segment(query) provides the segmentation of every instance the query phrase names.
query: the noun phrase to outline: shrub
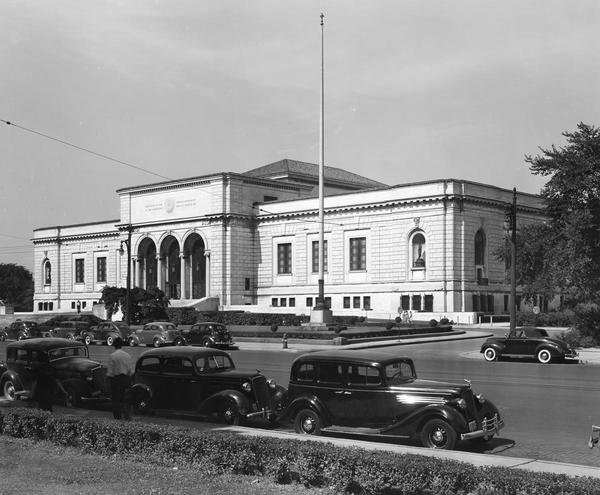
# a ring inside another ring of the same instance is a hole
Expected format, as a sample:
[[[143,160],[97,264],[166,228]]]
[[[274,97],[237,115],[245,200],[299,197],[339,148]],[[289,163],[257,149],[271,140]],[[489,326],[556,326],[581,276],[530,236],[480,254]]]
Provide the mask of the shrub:
[[[273,333],[277,332],[278,328],[278,325],[274,324],[270,326],[270,328]]]
[[[429,326],[432,327],[436,327],[438,324],[437,320],[433,319],[432,318],[429,322]]]
[[[402,323],[402,318],[399,316],[398,315],[395,319],[395,323],[398,324]]]
[[[385,326],[385,327],[387,330],[391,330],[394,326],[395,325],[391,322],[387,322]]]
[[[448,325],[449,323],[449,322],[448,318],[444,317],[441,318],[439,323],[442,325]]]
[[[167,308],[167,313],[169,321],[170,321],[176,325],[190,325],[195,324],[197,320],[200,313],[193,308]]]
[[[58,444],[79,448],[88,453],[106,456],[122,456],[162,466],[185,465],[193,466],[210,476],[228,473],[269,477],[281,483],[288,483],[296,480],[306,486],[329,487],[338,493],[352,490],[356,493],[381,494],[400,493],[413,495],[431,493],[448,495],[471,493],[477,494],[520,495],[524,494],[551,495],[562,493],[584,495],[597,493],[597,479],[589,477],[572,477],[550,473],[538,473],[504,467],[477,467],[466,463],[410,454],[398,454],[382,451],[369,451],[356,447],[336,446],[329,443],[265,437],[244,436],[224,431],[202,431],[167,425],[131,422],[121,422],[105,419],[57,415],[40,410],[15,408],[0,412],[0,433],[16,437],[50,441]]]

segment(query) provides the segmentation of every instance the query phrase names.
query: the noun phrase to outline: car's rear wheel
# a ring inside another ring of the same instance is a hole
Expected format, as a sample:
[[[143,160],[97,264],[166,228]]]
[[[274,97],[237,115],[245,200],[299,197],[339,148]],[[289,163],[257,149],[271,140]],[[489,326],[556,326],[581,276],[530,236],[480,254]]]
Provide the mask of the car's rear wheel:
[[[300,434],[313,435],[320,435],[323,423],[318,413],[310,409],[303,409],[296,414],[294,422],[295,431]]]
[[[133,409],[134,413],[148,415],[152,413],[151,400],[150,394],[144,390],[133,390],[132,392],[131,405]]]
[[[204,337],[202,340],[202,346],[205,347],[209,348],[212,347],[212,343],[210,339],[208,337]]]
[[[137,346],[137,341],[133,338],[129,338],[128,340],[129,346]]]
[[[17,340],[20,341],[25,339],[26,338],[24,334],[19,333],[17,336]]]
[[[3,391],[5,399],[12,401],[16,400],[16,389],[12,380],[6,380],[3,385]]]
[[[70,408],[78,407],[81,403],[81,398],[79,394],[75,388],[71,387],[65,387],[66,394],[64,398],[64,403],[65,407]]]
[[[178,346],[182,346],[185,345],[185,341],[180,337],[179,337],[174,341],[174,345]]]
[[[162,343],[160,339],[158,338],[154,338],[153,342],[153,346],[156,348],[160,347]]]
[[[498,355],[497,351],[493,348],[491,347],[487,347],[483,352],[485,360],[489,362],[495,361],[498,360]]]
[[[86,345],[90,345],[92,343],[92,339],[90,335],[85,335],[84,340],[84,342]]]
[[[537,359],[540,363],[545,364],[549,363],[552,359],[552,355],[548,349],[542,349],[538,351],[537,355]]]
[[[222,406],[219,414],[220,418],[225,424],[232,425],[240,425],[240,414],[238,406],[233,401],[228,401]]]
[[[66,335],[66,338],[70,340],[74,340],[75,338],[73,334],[70,333]]]
[[[107,347],[108,346],[112,346],[114,342],[114,337],[112,336],[108,336],[106,340]]]
[[[445,421],[437,418],[429,421],[423,426],[421,433],[421,442],[424,447],[438,449],[444,449],[449,450],[453,449],[456,443],[457,435],[454,429]]]

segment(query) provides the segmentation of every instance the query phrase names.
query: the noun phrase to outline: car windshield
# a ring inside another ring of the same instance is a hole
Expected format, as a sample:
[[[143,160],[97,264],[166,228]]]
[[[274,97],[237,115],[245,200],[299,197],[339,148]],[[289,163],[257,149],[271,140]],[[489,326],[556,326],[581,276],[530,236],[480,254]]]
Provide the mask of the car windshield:
[[[88,357],[87,348],[84,346],[77,346],[75,347],[69,347],[52,349],[48,352],[49,360],[51,361],[64,358],[73,357]]]
[[[231,369],[235,368],[234,364],[228,356],[224,355],[213,355],[205,357],[199,358],[196,361],[196,366],[198,370],[202,372],[207,371],[219,371],[224,370]]]
[[[385,374],[388,385],[393,385],[402,384],[415,379],[416,375],[413,367],[411,363],[407,361],[395,361],[397,362],[390,363],[385,366]]]
[[[176,327],[174,325],[170,324],[169,325],[165,325],[165,329],[168,330],[176,330]]]

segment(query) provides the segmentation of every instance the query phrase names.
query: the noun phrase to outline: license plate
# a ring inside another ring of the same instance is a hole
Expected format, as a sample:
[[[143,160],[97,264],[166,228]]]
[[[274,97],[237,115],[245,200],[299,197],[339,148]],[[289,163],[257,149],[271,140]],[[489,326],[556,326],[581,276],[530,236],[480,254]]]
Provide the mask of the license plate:
[[[477,425],[476,421],[470,421],[468,425],[469,427],[469,431],[472,432],[476,430],[477,426]]]

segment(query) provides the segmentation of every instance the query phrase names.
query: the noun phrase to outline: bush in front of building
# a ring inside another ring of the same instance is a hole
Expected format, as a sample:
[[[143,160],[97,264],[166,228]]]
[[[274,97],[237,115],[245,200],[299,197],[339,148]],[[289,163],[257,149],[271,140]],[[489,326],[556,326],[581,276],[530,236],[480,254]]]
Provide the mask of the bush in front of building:
[[[562,311],[552,311],[545,313],[540,313],[536,314],[532,311],[517,311],[516,316],[516,322],[517,326],[559,327],[568,327],[574,325],[576,321],[576,312],[572,310],[567,309]]]
[[[463,462],[409,454],[398,454],[382,451],[370,451],[356,447],[337,446],[322,442],[247,436],[221,431],[202,431],[175,426],[60,415],[33,409],[12,409],[0,413],[0,433],[15,437],[49,441],[60,445],[79,448],[87,453],[112,457],[123,456],[129,459],[154,463],[165,468],[182,465],[192,466],[211,476],[229,473],[268,477],[279,483],[297,483],[307,486],[328,488],[338,492],[377,494],[401,493],[409,495],[426,494],[462,494],[517,495],[528,494],[547,495],[560,493],[585,495],[597,493],[597,479],[588,477],[572,477],[551,473],[538,473],[500,467],[479,467]]]

